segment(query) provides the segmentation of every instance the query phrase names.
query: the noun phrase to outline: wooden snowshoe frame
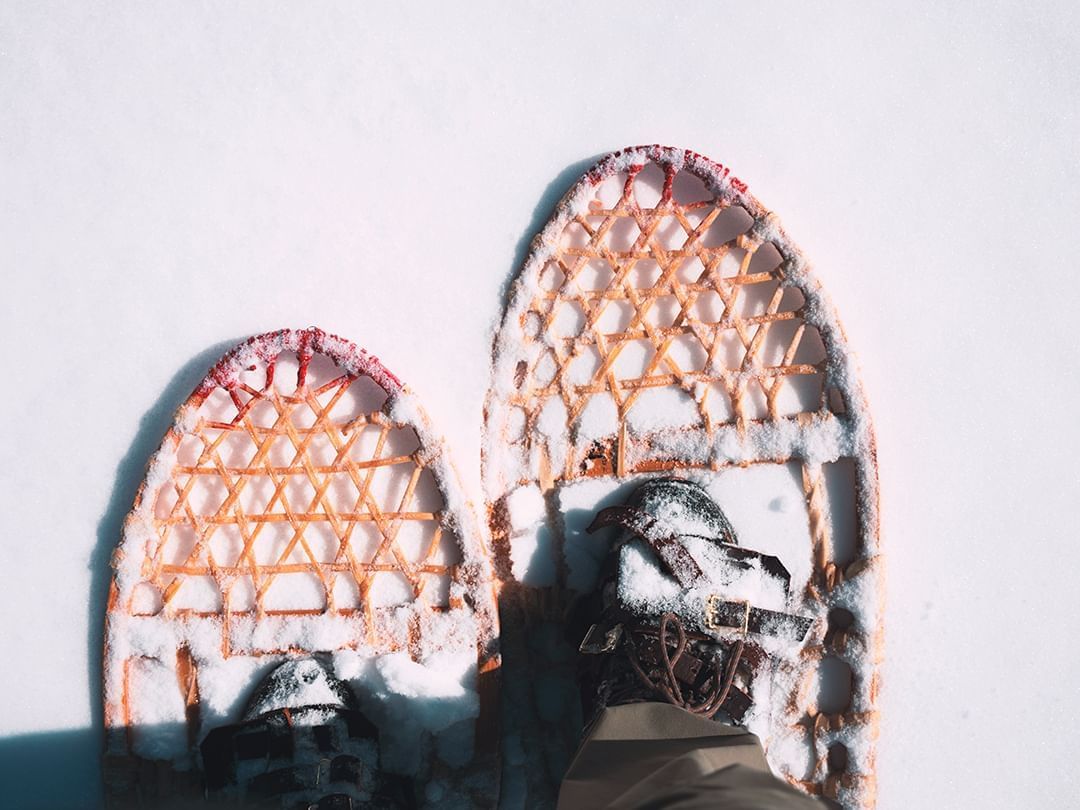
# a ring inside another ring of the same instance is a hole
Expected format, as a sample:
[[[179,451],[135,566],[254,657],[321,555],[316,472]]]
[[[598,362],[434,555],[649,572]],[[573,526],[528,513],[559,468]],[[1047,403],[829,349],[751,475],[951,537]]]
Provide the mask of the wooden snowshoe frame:
[[[804,258],[770,213],[726,167],[690,151],[659,146],[629,148],[603,158],[571,188],[534,244],[513,289],[495,345],[494,379],[487,403],[484,474],[497,566],[509,585],[504,591],[504,616],[515,594],[525,615],[556,614],[567,601],[565,567],[556,562],[557,584],[539,591],[514,582],[510,559],[516,531],[508,501],[520,487],[538,487],[545,498],[557,556],[562,554],[556,490],[562,484],[599,475],[622,479],[662,471],[719,471],[734,466],[795,462],[801,466],[814,571],[797,607],[818,619],[795,665],[789,703],[761,733],[774,770],[812,794],[838,798],[846,808],[872,808],[876,795],[874,748],[878,730],[878,685],[882,646],[876,450],[868,410],[845,337],[831,305]],[[822,466],[841,458],[854,461],[857,520],[854,558],[840,559],[833,549]],[[850,699],[842,709],[823,712],[818,705],[818,678],[823,662],[851,669]],[[681,425],[669,424],[672,408],[686,417]],[[802,742],[769,747],[779,737]]]
[[[198,794],[198,780],[136,751],[141,706],[131,678],[138,667],[155,666],[186,707],[187,743],[192,754],[203,731],[200,716],[200,663],[246,656],[274,663],[292,656],[353,650],[368,656],[407,650],[413,658],[437,648],[451,621],[461,616],[475,631],[481,713],[476,725],[476,757],[491,760],[497,747],[499,657],[495,586],[488,549],[450,460],[414,395],[374,357],[344,340],[315,329],[279,331],[254,337],[225,355],[179,410],[176,420],[150,464],[113,559],[114,574],[107,609],[104,660],[107,792],[113,804],[154,804],[186,786]],[[378,605],[373,597],[381,578],[390,577],[402,598]]]

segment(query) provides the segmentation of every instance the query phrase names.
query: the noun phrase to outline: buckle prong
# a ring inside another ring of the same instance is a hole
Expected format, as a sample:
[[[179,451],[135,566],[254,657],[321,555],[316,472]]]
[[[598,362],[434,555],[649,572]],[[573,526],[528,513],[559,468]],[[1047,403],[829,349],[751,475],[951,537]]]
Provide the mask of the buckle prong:
[[[592,625],[579,646],[579,652],[585,654],[604,654],[614,651],[622,640],[623,628],[621,623],[605,631],[601,631],[596,623]]]

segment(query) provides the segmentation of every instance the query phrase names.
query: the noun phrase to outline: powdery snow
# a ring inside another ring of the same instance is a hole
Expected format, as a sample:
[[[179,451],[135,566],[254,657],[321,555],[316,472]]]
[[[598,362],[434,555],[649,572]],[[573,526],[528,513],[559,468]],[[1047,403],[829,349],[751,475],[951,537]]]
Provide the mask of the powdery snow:
[[[186,757],[187,732],[185,724],[185,706],[181,695],[176,686],[176,677],[174,668],[158,660],[150,658],[139,658],[132,663],[130,675],[133,690],[140,696],[132,706],[132,719],[135,726],[134,745],[140,755],[153,759],[179,759],[177,765],[186,769],[192,764]]]
[[[511,525],[517,527],[509,539],[512,570],[515,579],[537,587],[549,585],[555,581],[555,563],[552,531],[546,524],[547,513],[545,499],[536,485],[524,485],[510,494],[506,501],[506,507]]]
[[[416,774],[429,765],[426,760],[434,755],[451,766],[460,767],[473,757],[473,723],[479,712],[479,702],[476,690],[476,657],[472,649],[436,652],[419,662],[403,652],[368,658],[344,650],[334,655],[335,673],[351,685],[365,713],[381,730],[380,747],[384,768],[397,773]]]

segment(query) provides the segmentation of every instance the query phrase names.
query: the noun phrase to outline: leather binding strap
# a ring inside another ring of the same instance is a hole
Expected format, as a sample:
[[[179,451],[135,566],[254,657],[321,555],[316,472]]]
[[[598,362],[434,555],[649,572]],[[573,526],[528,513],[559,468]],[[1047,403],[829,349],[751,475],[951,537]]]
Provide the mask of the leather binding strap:
[[[750,633],[777,637],[795,642],[802,642],[813,622],[812,618],[755,607],[748,602],[740,600],[725,600],[714,594],[707,598],[705,606],[705,623],[710,630],[735,629],[744,634]]]
[[[684,588],[692,588],[703,575],[701,568],[680,540],[684,536],[673,526],[635,507],[622,505],[605,508],[599,512],[586,530],[590,533],[611,526],[618,526],[645,540],[656,553],[665,569]],[[717,549],[725,556],[734,567],[748,569],[756,562],[765,574],[779,581],[786,594],[790,584],[790,574],[777,557],[764,554],[713,538],[704,538],[712,541]]]
[[[631,506],[622,505],[605,508],[599,512],[587,530],[590,534],[608,526],[618,526],[645,540],[656,553],[666,571],[683,587],[689,589],[699,584],[704,575],[698,563],[686,549],[676,528],[646,512]],[[795,642],[803,641],[813,622],[811,618],[755,607],[744,601],[723,599],[720,595],[714,594],[705,601],[705,623],[709,630],[735,629],[744,634],[750,633],[777,637]],[[764,554],[711,538],[712,542],[734,566],[749,569],[756,561],[764,574],[780,581],[786,594],[790,585],[790,574],[777,557]],[[582,644],[581,652],[606,652],[615,646],[608,637],[599,649],[595,638],[590,638],[596,629],[595,624]]]
[[[605,508],[597,514],[586,531],[590,533],[609,526],[619,526],[646,540],[657,554],[663,566],[683,587],[688,588],[704,575],[701,568],[682,543],[678,542],[679,535],[663,522],[643,511],[626,505]]]

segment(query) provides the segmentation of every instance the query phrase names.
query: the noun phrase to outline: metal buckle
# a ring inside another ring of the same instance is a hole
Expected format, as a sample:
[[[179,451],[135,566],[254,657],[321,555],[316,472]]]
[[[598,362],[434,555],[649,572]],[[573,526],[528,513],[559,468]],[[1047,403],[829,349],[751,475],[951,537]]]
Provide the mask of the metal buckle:
[[[748,627],[751,608],[751,603],[747,600],[724,600],[717,594],[711,594],[706,599],[704,617],[706,626],[711,630],[716,631],[724,629],[736,629],[743,635],[748,634]],[[721,620],[721,604],[736,604],[744,606],[741,624],[729,624]]]
[[[592,625],[579,646],[579,652],[585,654],[604,654],[614,651],[621,641],[624,627],[620,623],[602,633],[602,638],[597,624]]]

